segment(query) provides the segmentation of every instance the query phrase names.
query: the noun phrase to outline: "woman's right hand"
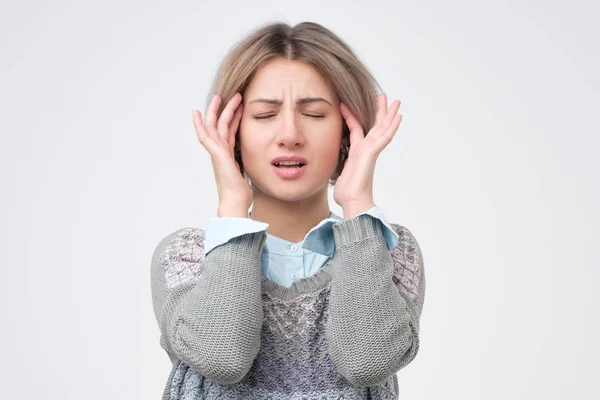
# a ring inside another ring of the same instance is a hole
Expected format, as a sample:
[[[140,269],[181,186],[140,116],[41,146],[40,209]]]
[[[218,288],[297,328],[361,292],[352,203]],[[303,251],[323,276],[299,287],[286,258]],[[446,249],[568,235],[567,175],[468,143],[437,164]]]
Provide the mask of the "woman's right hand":
[[[243,111],[242,96],[238,91],[229,101],[217,121],[217,113],[222,99],[218,94],[214,96],[207,110],[206,119],[204,123],[200,111],[193,108],[193,122],[199,141],[210,154],[219,198],[219,213],[229,216],[247,217],[248,210],[253,200],[253,194],[250,186],[241,173],[239,164],[235,161],[234,150],[236,133],[240,123]]]

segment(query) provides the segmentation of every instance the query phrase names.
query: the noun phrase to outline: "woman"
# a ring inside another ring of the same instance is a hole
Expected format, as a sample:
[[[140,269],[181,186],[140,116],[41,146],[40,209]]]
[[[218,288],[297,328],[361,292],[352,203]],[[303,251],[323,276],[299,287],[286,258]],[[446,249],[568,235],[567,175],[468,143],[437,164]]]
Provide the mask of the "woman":
[[[385,94],[377,95],[375,79],[341,38],[317,23],[305,22],[292,27],[281,22],[259,26],[231,50],[222,62],[213,85],[205,118],[195,109],[192,118],[200,142],[210,154],[219,198],[217,217],[210,218],[206,228],[182,228],[161,239],[152,256],[152,288],[154,309],[161,333],[160,343],[171,359],[172,369],[162,399],[273,398],[398,398],[397,372],[411,362],[419,350],[419,323],[425,292],[423,258],[415,237],[402,225],[388,222],[373,200],[372,185],[376,159],[397,132],[401,119],[398,100],[388,108]],[[343,209],[343,218],[329,211],[328,184],[334,185],[334,200]]]

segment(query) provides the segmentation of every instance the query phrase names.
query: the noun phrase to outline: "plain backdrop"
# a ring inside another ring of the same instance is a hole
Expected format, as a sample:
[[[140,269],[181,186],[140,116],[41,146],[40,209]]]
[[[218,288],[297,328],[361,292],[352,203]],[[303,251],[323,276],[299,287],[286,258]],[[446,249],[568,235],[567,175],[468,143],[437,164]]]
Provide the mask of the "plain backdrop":
[[[403,120],[393,142],[380,154],[375,174],[374,198],[389,220],[410,228],[423,250],[428,287],[421,322],[421,346],[417,359],[398,373],[402,399],[597,399],[599,346],[598,275],[599,169],[599,7],[596,2],[522,1],[296,1],[186,1],[110,1],[2,1],[0,10],[1,256],[1,398],[43,399],[159,399],[172,366],[159,344],[159,331],[151,308],[150,255],[161,237],[183,226],[201,227],[207,217],[216,215],[217,195],[209,155],[197,140],[191,117],[192,108],[204,109],[210,83],[221,59],[232,45],[257,25],[276,20],[294,24],[304,21],[320,22],[347,41],[380,82],[390,101],[400,99]],[[331,210],[341,213],[330,191]]]

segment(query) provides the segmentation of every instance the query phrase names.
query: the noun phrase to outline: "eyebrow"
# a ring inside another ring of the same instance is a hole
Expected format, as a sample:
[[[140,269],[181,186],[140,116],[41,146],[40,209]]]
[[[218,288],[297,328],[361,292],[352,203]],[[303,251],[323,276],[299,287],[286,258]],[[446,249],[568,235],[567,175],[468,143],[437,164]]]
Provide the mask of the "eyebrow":
[[[298,104],[305,104],[315,102],[325,102],[331,106],[333,105],[327,100],[321,97],[307,97],[305,98],[301,98],[296,100],[295,103]],[[249,104],[256,103],[254,102],[263,103],[277,105],[281,105],[283,100],[275,99],[258,98],[248,103]]]

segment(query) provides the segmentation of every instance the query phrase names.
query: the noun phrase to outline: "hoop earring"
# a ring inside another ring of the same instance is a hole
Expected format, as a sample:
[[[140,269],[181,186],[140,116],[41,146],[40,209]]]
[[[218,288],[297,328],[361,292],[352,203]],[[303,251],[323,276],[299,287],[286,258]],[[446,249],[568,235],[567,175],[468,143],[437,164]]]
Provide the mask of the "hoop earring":
[[[343,157],[347,157],[347,156],[349,152],[349,146],[342,146],[340,152]]]

